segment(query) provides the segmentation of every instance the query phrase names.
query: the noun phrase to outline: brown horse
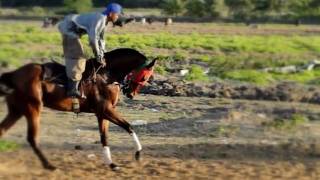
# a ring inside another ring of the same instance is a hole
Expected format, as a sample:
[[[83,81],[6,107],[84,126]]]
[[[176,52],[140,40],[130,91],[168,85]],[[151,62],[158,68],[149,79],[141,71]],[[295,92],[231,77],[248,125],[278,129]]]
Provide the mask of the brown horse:
[[[132,49],[118,49],[104,54],[107,61],[107,65],[104,69],[92,59],[87,61],[86,71],[83,74],[83,80],[81,84],[81,90],[87,98],[80,100],[80,112],[95,113],[98,121],[105,162],[115,171],[119,168],[112,162],[110,150],[108,144],[108,135],[109,121],[125,129],[133,138],[136,150],[135,159],[139,159],[142,148],[137,136],[130,124],[118,114],[115,108],[119,97],[120,89],[120,83],[126,79],[124,87],[124,93],[127,97],[132,98],[138,93],[140,87],[144,85],[148,80],[152,73],[156,60],[148,64],[146,63],[147,59],[144,55]],[[66,92],[65,87],[60,85],[66,83],[65,67],[56,63],[47,63],[45,64],[28,64],[19,68],[13,72],[5,73],[0,77],[0,94],[6,96],[6,101],[8,109],[8,113],[4,120],[0,123],[0,137],[9,129],[24,115],[27,120],[27,140],[44,167],[51,170],[56,168],[50,163],[42,152],[39,146],[38,139],[40,124],[40,114],[43,106],[62,111],[72,111],[72,99],[66,96]]]

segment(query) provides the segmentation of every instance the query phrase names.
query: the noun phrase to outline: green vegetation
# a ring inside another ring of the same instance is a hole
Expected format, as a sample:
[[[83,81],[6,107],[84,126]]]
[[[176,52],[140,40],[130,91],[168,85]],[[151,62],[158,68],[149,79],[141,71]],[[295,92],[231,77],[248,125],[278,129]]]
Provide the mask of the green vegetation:
[[[223,73],[221,76],[222,78],[227,79],[237,80],[239,81],[252,83],[260,85],[266,85],[273,81],[272,75],[268,73],[261,72],[254,70],[239,70],[235,71],[232,71]]]
[[[0,152],[11,151],[15,150],[19,148],[19,145],[13,142],[6,141],[0,140]]]
[[[259,85],[268,85],[274,83],[278,81],[292,81],[305,84],[315,85],[319,85],[320,70],[308,71],[307,71],[296,73],[281,74],[277,73],[269,73],[256,70],[234,70],[236,71],[225,72],[219,76],[222,78],[236,80],[244,82],[247,82]]]
[[[166,14],[170,15],[174,15],[176,16],[182,13],[183,9],[183,4],[181,0],[165,0],[162,5],[163,12]]]
[[[235,135],[239,130],[239,127],[237,126],[224,124],[220,124],[216,127],[211,129],[211,133],[208,135],[211,137],[217,138],[218,137],[231,137]]]
[[[179,13],[184,12],[185,15],[196,17],[202,17],[206,16],[235,19],[241,20],[260,19],[273,19],[277,20],[281,19],[284,20],[301,18],[308,17],[316,17],[320,15],[320,4],[318,0],[275,0],[182,0],[178,2],[177,0],[165,0],[164,3],[163,10],[168,14],[176,15],[178,13],[174,11],[179,6]]]
[[[79,13],[87,12],[91,10],[93,6],[92,1],[90,0],[64,0],[64,4],[66,8],[67,9],[72,12]]]
[[[290,64],[298,64],[303,62],[306,55],[312,58],[316,58],[320,48],[320,37],[316,36],[298,36],[292,37],[273,35],[275,36],[246,36],[236,35],[232,36],[222,35],[201,35],[197,34],[187,35],[180,35],[165,33],[160,34],[120,34],[107,35],[108,48],[111,49],[119,47],[129,47],[147,51],[152,48],[185,50],[190,51],[196,49],[210,50],[215,56],[210,57],[206,56],[201,57],[208,61],[214,66],[223,67],[229,70],[232,68],[236,69],[241,68],[258,68],[274,66],[280,66]],[[28,58],[48,53],[42,52],[34,52],[29,48],[37,45],[42,46],[53,45],[59,47],[61,43],[60,35],[56,32],[47,32],[41,31],[37,28],[29,26],[25,27],[19,27],[13,29],[21,29],[20,33],[10,31],[1,33],[0,38],[1,53],[6,53],[5,56],[1,56],[0,61],[6,60],[4,58],[10,58],[9,54],[15,54],[19,59],[23,57]],[[183,53],[176,53],[177,58],[186,57]],[[16,54],[18,50],[23,55]],[[54,50],[53,55],[58,53]],[[285,57],[290,58],[282,61]],[[84,43],[87,44],[85,36]]]
[[[205,9],[206,4],[205,1],[195,0],[188,0],[185,2],[185,6],[187,13],[187,15],[193,17],[191,16],[196,17],[201,17],[205,16],[206,12],[205,10],[206,8]]]
[[[223,18],[246,21],[249,20],[282,20],[284,21],[302,19],[309,19],[313,20],[319,18],[320,14],[320,5],[319,0],[160,0],[137,0],[133,1],[127,0],[117,0],[116,2],[121,4],[125,8],[151,8],[155,9],[161,7],[163,12],[167,15],[176,15],[196,17],[206,17]],[[52,7],[58,7],[60,10],[54,12],[54,14],[64,14],[72,12],[84,12],[89,10],[93,7],[100,8],[105,7],[109,1],[97,0],[49,0],[51,1],[43,0],[1,0],[0,5],[5,8],[10,7],[10,8],[25,7],[37,7],[36,9],[32,10],[34,16],[41,16],[45,15],[42,10],[38,8],[40,6],[45,9],[52,9]]]
[[[293,114],[291,118],[289,119],[277,118],[272,121],[273,122],[266,122],[262,123],[262,125],[269,128],[273,128],[283,130],[292,130],[297,127],[308,122],[309,120],[306,116],[299,114]]]
[[[205,75],[201,67],[196,65],[192,65],[190,69],[190,73],[188,75],[187,73],[186,80],[193,81],[197,81],[195,80],[202,81],[206,81],[210,80],[207,78],[209,77]]]
[[[296,35],[292,36],[280,35],[221,35],[192,33],[188,34],[182,34],[166,32],[158,33],[142,33],[138,34],[125,32],[126,33],[112,33],[107,35],[107,49],[109,50],[121,47],[135,48],[145,53],[150,59],[157,56],[161,59],[155,71],[163,75],[168,74],[167,64],[181,61],[185,62],[194,61],[201,61],[207,64],[210,69],[209,74],[204,74],[202,68],[198,66],[186,66],[191,71],[184,79],[194,81],[209,81],[211,76],[227,79],[252,83],[260,85],[267,85],[278,81],[289,80],[301,83],[320,85],[319,77],[320,71],[318,70],[289,74],[268,73],[260,70],[269,67],[278,67],[290,65],[300,65],[305,64],[314,59],[319,59],[320,43],[320,37],[315,35]],[[62,59],[61,37],[57,30],[44,30],[37,24],[18,22],[13,23],[5,22],[0,25],[0,64],[7,64],[11,66],[20,66],[27,62],[36,62],[42,58],[59,60]],[[84,46],[87,58],[92,56],[91,50],[88,44],[87,36],[82,39]],[[268,27],[283,29],[288,28],[285,26],[268,25]],[[213,24],[204,24],[207,27],[218,25]],[[240,25],[229,25],[231,29]]]

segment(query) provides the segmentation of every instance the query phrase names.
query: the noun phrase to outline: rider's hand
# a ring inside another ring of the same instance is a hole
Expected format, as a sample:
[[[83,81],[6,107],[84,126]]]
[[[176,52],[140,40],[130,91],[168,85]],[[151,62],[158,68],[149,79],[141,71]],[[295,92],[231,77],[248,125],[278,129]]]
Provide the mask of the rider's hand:
[[[99,56],[96,57],[97,62],[98,62],[103,66],[101,67],[105,67],[106,66],[106,62],[104,58],[105,57]]]

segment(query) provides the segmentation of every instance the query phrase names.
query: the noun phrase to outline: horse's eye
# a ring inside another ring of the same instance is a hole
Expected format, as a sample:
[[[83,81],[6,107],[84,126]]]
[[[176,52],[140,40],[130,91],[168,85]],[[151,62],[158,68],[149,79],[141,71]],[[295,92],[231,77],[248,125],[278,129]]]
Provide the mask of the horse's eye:
[[[145,78],[144,76],[141,80],[141,82],[143,82],[147,80],[146,76]]]

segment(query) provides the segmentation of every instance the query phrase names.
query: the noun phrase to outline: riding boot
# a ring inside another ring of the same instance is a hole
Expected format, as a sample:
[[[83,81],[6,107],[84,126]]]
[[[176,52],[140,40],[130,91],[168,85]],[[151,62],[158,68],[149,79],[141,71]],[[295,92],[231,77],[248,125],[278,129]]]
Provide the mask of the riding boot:
[[[78,88],[80,81],[74,81],[70,79],[68,81],[67,96],[71,97],[82,98],[81,95],[80,90],[79,92]]]

